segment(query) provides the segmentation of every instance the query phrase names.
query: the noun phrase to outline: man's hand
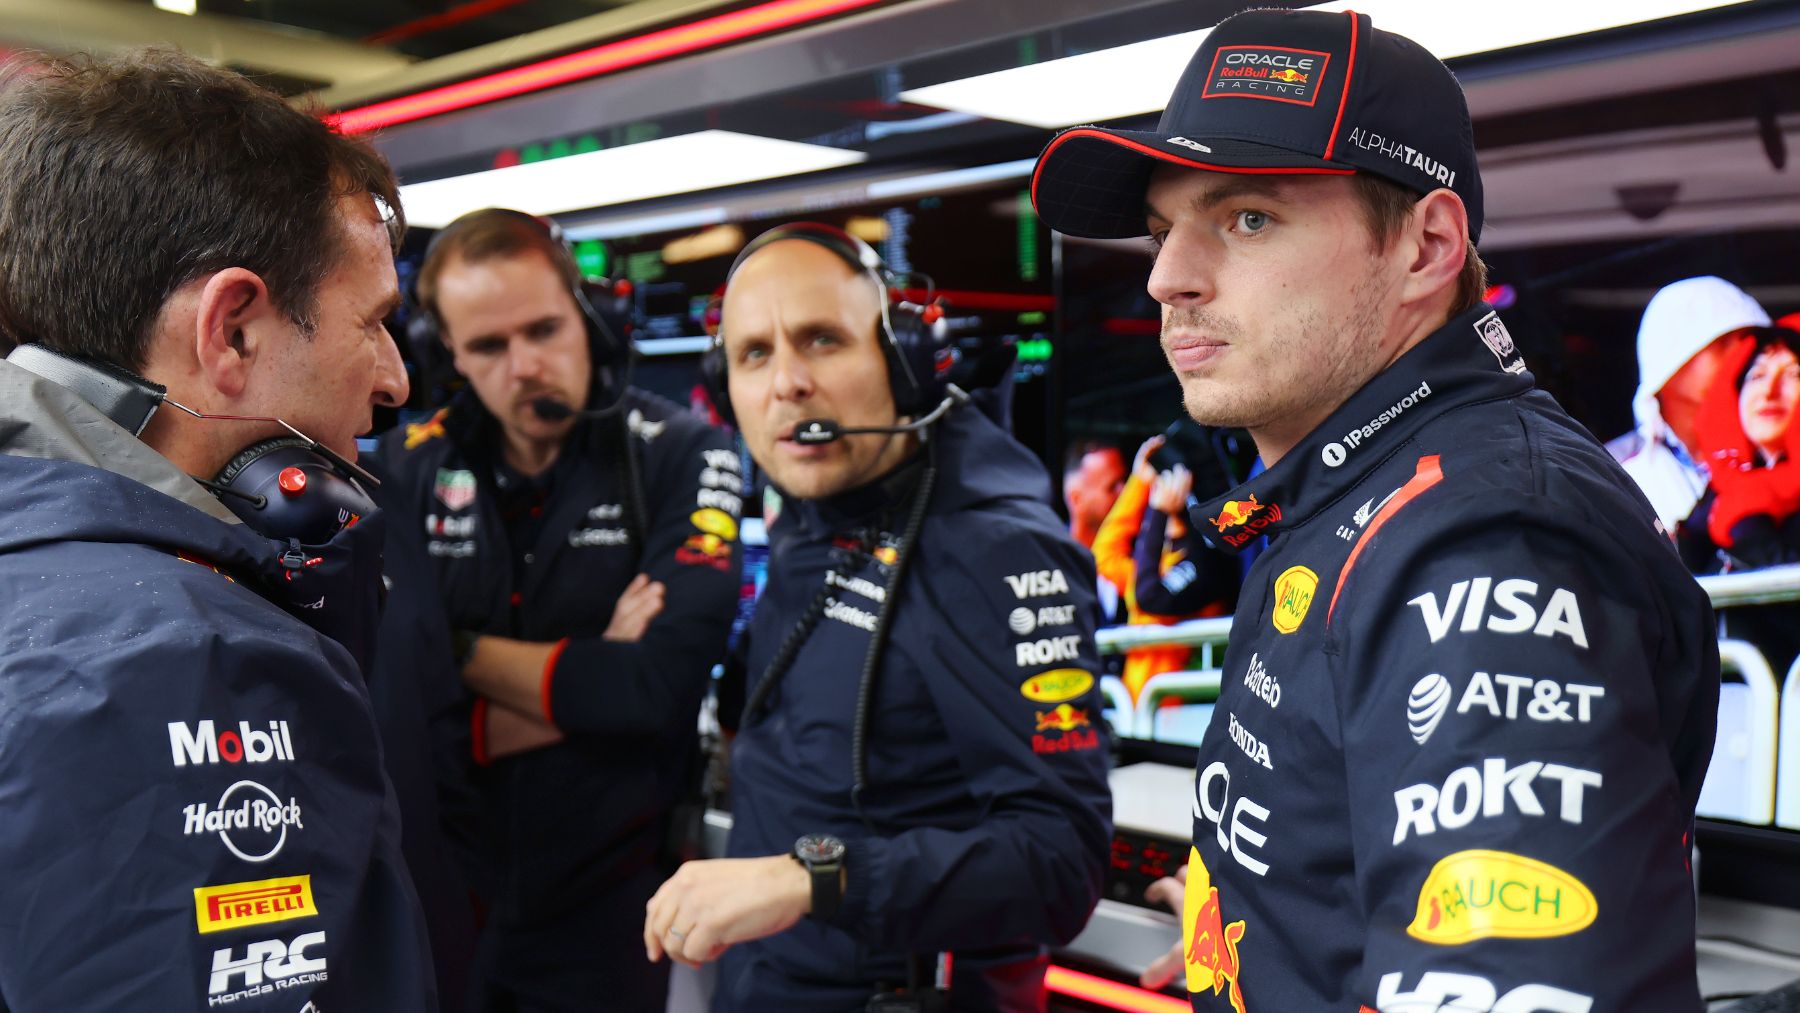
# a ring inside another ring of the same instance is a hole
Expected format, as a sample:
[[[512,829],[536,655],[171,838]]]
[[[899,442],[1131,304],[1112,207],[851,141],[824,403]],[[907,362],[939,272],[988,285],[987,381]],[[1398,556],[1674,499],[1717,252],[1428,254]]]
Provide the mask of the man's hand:
[[[556,648],[553,644],[482,635],[475,638],[462,668],[463,682],[473,691],[525,715],[540,715],[544,707],[542,694],[546,668]],[[649,624],[664,608],[665,586],[640,573],[621,594],[603,637],[608,640],[634,642],[640,639]]]
[[[1141,445],[1134,459],[1132,470],[1133,475],[1142,482],[1147,483],[1153,482],[1157,475],[1154,467],[1148,460],[1150,455],[1164,444],[1166,438],[1160,434],[1148,439]]]
[[[1156,958],[1140,976],[1140,984],[1147,989],[1161,990],[1186,968],[1182,941],[1178,939],[1170,949]],[[1145,892],[1146,899],[1166,904],[1175,913],[1179,925],[1184,917],[1186,866],[1182,866],[1173,877],[1163,877],[1150,885]]]
[[[1184,514],[1188,496],[1192,488],[1192,473],[1182,465],[1176,464],[1172,470],[1161,473],[1155,480],[1150,497],[1150,503],[1152,507],[1168,516],[1179,516]]]
[[[665,955],[691,968],[716,959],[732,945],[767,937],[793,926],[811,910],[811,878],[806,869],[788,855],[746,859],[723,859],[686,862],[656,893],[647,906],[644,939],[648,959],[655,962]]]
[[[640,640],[648,625],[664,608],[665,585],[650,580],[647,575],[640,573],[630,583],[617,601],[611,619],[603,637],[608,640],[634,642]]]

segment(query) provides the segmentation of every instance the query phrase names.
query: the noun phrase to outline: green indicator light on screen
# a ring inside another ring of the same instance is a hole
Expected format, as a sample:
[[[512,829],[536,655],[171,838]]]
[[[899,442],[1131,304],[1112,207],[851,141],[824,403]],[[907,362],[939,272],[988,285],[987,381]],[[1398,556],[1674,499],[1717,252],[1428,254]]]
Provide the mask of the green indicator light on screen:
[[[1034,326],[1044,324],[1048,318],[1047,313],[1040,311],[1029,311],[1018,314],[1017,321],[1022,326]]]
[[[542,161],[546,158],[544,146],[539,144],[530,144],[520,149],[519,159],[522,164],[528,164]]]
[[[556,139],[549,143],[547,150],[547,159],[554,159],[567,157],[574,153],[573,145],[569,139]]]
[[[589,134],[580,136],[574,140],[573,148],[574,154],[583,154],[601,150],[602,145],[598,135]]]
[[[574,244],[574,254],[578,268],[583,276],[590,279],[601,279],[608,276],[610,263],[609,251],[604,243],[598,240],[584,240]]]
[[[1046,362],[1052,357],[1053,347],[1051,340],[1043,338],[1020,341],[1017,346],[1018,352],[1018,362]]]

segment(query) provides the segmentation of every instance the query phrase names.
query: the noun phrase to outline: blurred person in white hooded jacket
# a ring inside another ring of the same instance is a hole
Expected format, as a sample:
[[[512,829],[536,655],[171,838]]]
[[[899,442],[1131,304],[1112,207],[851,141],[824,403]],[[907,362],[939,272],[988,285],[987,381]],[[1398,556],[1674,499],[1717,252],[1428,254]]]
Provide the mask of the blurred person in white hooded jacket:
[[[1679,280],[1660,289],[1647,304],[1638,332],[1639,385],[1632,401],[1637,427],[1605,444],[1649,499],[1666,531],[1672,535],[1678,523],[1687,517],[1707,487],[1707,469],[1691,455],[1696,414],[1719,368],[1727,337],[1749,327],[1769,326],[1770,316],[1748,293],[1715,275]]]

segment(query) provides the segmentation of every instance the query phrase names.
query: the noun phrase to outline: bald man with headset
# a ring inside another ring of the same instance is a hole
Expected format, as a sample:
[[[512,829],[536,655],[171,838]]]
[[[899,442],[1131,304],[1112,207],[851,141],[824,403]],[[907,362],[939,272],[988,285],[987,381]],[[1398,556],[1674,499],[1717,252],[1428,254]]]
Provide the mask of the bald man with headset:
[[[773,229],[746,247],[730,273],[708,375],[782,502],[770,528],[770,573],[743,655],[748,697],[733,746],[730,858],[686,863],[659,891],[648,908],[643,941],[652,959],[721,963],[715,1010],[973,1009],[1042,1010],[1046,946],[1073,938],[1097,902],[1112,828],[1097,673],[1093,563],[1048,507],[1048,479],[1037,460],[942,380],[953,356],[933,310],[891,300],[889,277],[871,248],[836,228],[808,223]],[[939,969],[949,966],[948,989],[933,988]]]

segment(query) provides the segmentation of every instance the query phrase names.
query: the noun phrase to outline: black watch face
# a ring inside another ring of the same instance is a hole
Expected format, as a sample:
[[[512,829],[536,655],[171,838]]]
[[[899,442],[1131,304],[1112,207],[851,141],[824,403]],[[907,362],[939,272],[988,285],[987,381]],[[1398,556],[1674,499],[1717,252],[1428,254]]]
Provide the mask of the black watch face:
[[[841,860],[845,853],[845,845],[837,838],[825,835],[809,834],[798,839],[795,845],[794,855],[809,865],[834,863]]]

